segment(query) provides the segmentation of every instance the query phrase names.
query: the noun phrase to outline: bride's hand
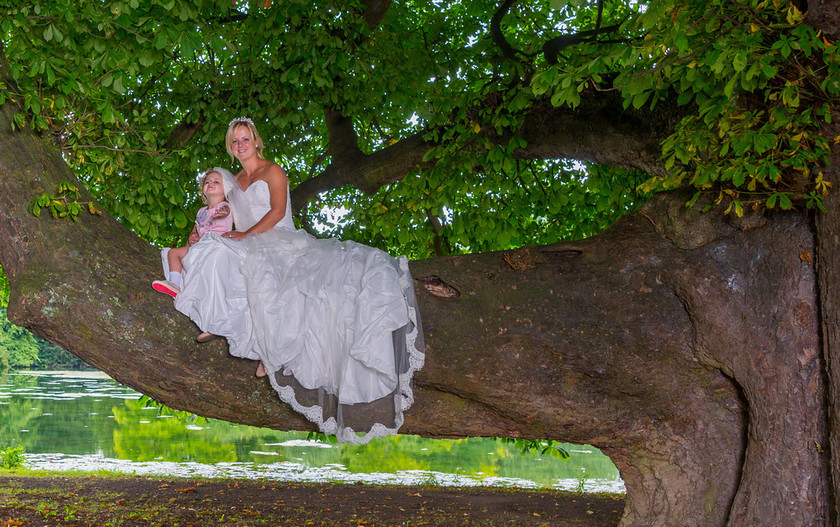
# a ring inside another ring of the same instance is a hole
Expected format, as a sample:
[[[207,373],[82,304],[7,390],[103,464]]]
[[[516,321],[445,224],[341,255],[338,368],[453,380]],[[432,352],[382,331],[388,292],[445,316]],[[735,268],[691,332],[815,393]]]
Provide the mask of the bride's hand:
[[[244,232],[237,231],[233,230],[235,231],[230,231],[223,234],[222,235],[223,238],[234,239],[232,240],[240,241],[248,235]]]

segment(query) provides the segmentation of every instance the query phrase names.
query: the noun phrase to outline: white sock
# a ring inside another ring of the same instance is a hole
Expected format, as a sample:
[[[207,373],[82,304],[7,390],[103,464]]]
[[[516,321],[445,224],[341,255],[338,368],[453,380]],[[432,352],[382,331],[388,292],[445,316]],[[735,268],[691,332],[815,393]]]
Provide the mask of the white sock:
[[[172,271],[170,271],[169,275],[169,279],[176,287],[180,289],[182,286],[182,276],[180,272]]]

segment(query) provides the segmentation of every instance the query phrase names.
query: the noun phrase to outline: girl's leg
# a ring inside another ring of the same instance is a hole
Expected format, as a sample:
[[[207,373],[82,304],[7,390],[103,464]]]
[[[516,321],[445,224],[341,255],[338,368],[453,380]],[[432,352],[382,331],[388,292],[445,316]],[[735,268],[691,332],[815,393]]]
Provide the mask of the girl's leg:
[[[180,247],[171,249],[168,254],[168,261],[170,270],[168,280],[173,283],[179,290],[182,286],[182,272],[183,268],[182,261],[188,251],[188,247]]]
[[[173,248],[169,251],[168,255],[168,259],[169,267],[171,272],[182,272],[183,266],[181,262],[185,256],[188,250],[188,247],[179,247],[177,248]]]
[[[188,247],[171,248],[167,253],[167,261],[169,268],[169,273],[166,280],[157,280],[152,283],[152,287],[157,291],[171,296],[176,297],[180,294],[182,285],[181,272],[183,268],[181,261],[186,254]]]

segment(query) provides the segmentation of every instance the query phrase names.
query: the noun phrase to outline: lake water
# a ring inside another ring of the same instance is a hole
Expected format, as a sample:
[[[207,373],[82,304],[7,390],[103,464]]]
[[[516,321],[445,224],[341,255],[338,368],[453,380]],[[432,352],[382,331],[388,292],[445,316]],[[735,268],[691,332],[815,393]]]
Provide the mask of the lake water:
[[[570,490],[624,492],[624,486],[613,463],[594,447],[564,444],[571,457],[570,461],[534,454],[521,455],[514,446],[482,437],[457,440],[433,440],[407,435],[377,439],[366,445],[334,445],[308,439],[306,432],[281,432],[211,420],[190,421],[166,415],[140,401],[140,394],[117,383],[101,372],[13,372],[0,375],[0,449],[23,445],[29,467],[37,469],[94,471],[98,470],[153,475],[255,478],[290,481],[357,482],[384,484],[490,485],[529,488],[543,487]]]

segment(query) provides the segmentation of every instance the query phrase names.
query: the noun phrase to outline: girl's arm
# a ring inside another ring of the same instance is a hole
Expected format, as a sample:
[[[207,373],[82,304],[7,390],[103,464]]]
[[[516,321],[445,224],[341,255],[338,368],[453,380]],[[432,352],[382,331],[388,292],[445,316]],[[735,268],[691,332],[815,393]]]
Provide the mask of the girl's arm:
[[[212,218],[215,219],[222,219],[227,217],[230,213],[230,209],[226,202],[221,202],[224,203],[217,210],[214,214]]]
[[[187,247],[194,245],[199,239],[199,238],[196,225],[194,227],[188,238],[188,242]]]

